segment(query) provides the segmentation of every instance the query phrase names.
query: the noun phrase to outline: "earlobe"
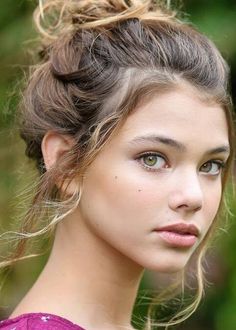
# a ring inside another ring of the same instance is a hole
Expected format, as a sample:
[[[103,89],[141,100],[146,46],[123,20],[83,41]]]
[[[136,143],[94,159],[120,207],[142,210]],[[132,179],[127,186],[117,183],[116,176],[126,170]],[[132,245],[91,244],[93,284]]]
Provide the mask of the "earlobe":
[[[72,138],[67,135],[63,135],[53,131],[48,131],[45,135],[42,141],[41,148],[43,156],[46,169],[47,170],[48,170],[54,166],[62,154],[66,152],[72,148],[74,142]]]

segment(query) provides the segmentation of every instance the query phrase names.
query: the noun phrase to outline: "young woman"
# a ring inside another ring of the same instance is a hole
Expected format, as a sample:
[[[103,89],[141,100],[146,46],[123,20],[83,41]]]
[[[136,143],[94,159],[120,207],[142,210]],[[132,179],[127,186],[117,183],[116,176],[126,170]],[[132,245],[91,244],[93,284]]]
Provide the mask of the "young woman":
[[[172,325],[184,320],[196,309],[203,291],[202,260],[209,241],[217,227],[218,214],[223,207],[223,193],[232,166],[233,144],[233,129],[230,98],[228,91],[228,67],[213,43],[189,25],[177,19],[175,13],[155,1],[123,0],[46,0],[41,2],[35,13],[35,20],[42,37],[41,61],[32,71],[26,86],[23,105],[22,136],[26,143],[26,154],[36,162],[40,175],[38,189],[22,226],[17,257],[21,258],[24,254],[26,239],[53,232],[54,240],[49,258],[38,279],[7,320],[2,321],[0,329],[77,329],[96,330],[135,329],[131,322],[132,312],[140,282],[145,269],[163,273],[187,272],[190,261],[195,264],[198,287],[195,301],[165,324]],[[145,327],[150,330],[164,324],[149,318]]]

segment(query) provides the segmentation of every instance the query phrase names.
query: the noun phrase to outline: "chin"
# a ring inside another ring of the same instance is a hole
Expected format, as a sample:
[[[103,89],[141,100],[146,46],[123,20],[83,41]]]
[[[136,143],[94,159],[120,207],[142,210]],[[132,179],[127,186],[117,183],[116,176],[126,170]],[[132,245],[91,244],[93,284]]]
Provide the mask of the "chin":
[[[152,259],[148,258],[142,266],[147,270],[148,270],[161,273],[170,273],[170,274],[182,271],[186,266],[190,258],[185,255],[184,257],[183,255],[178,257],[174,256],[170,256],[167,258],[158,258]]]
[[[182,265],[172,264],[167,265],[163,265],[157,264],[159,265],[152,265],[149,267],[145,267],[145,269],[151,271],[161,273],[166,273],[171,274],[176,273],[181,271],[185,268],[186,264]]]

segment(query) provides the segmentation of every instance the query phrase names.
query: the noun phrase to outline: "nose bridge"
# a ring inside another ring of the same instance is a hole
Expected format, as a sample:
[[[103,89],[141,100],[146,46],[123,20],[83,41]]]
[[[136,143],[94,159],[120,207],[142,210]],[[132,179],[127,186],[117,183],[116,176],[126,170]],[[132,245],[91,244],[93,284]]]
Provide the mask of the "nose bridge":
[[[191,210],[197,210],[202,207],[203,199],[203,193],[201,185],[200,178],[195,168],[189,167],[183,170],[182,170],[177,174],[176,179],[172,188],[173,188],[170,194],[170,198],[169,199],[171,208],[176,209],[183,208]]]
[[[202,195],[202,191],[201,186],[199,175],[196,170],[196,168],[191,168],[187,170],[183,174],[183,185],[184,185],[183,189],[186,190],[187,195],[189,193],[197,196],[198,194],[201,195]]]

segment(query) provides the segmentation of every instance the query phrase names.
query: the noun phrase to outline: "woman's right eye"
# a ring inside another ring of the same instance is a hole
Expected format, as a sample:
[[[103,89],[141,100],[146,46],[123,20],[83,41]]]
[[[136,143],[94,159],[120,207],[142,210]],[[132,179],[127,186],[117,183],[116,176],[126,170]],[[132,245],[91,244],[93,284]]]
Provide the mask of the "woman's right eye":
[[[150,170],[158,170],[163,168],[167,168],[168,166],[167,162],[164,157],[158,154],[154,153],[145,153],[147,154],[143,154],[140,156],[138,158],[141,164],[145,167]]]

